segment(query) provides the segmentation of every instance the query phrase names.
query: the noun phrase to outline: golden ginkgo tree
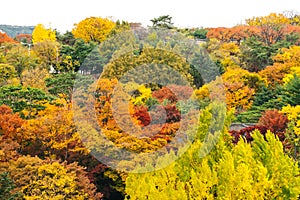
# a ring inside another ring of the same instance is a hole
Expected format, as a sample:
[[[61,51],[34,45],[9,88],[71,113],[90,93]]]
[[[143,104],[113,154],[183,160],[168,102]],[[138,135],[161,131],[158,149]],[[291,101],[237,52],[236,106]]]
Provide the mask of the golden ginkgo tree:
[[[104,41],[113,29],[115,28],[116,24],[111,20],[107,18],[95,17],[90,17],[81,21],[77,24],[75,24],[73,29],[72,32],[75,38],[80,38],[84,40],[86,42],[94,41],[95,42],[100,42]]]

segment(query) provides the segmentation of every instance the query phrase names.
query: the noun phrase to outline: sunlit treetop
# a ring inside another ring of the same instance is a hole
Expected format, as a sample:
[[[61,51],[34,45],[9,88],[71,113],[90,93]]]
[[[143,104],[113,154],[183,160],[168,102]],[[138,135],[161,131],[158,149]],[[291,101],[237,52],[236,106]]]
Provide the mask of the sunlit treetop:
[[[55,30],[50,29],[46,29],[44,25],[42,24],[38,24],[33,31],[32,36],[32,42],[35,43],[43,42],[47,40],[52,41],[56,41],[56,34]]]
[[[80,38],[84,40],[86,42],[94,41],[95,42],[100,42],[104,41],[111,32],[115,27],[116,26],[115,22],[114,22],[107,18],[95,17],[90,17],[81,21],[77,24],[75,24],[73,29],[72,32],[73,33],[75,38]]]

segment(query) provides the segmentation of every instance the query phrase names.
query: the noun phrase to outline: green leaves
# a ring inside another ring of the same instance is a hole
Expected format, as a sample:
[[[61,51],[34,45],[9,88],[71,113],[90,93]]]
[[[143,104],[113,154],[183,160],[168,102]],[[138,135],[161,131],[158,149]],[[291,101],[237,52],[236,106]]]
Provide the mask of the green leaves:
[[[168,15],[164,15],[162,16],[157,17],[159,18],[155,18],[151,20],[149,20],[153,23],[152,26],[156,28],[165,28],[170,29],[174,28],[172,21],[172,17]]]
[[[10,86],[5,86],[0,88],[0,105],[4,104],[10,106],[13,110],[15,112],[21,112],[21,116],[25,118],[29,118],[34,117],[37,113],[39,111],[45,109],[45,108],[44,104],[53,100],[55,98],[49,95],[48,95],[43,91],[39,89],[30,87],[24,88],[21,86],[14,86],[8,85]]]
[[[300,105],[300,79],[295,73],[293,77],[287,84],[286,84],[283,90],[282,95],[280,95],[280,96],[282,100],[285,104],[290,104],[291,106]]]

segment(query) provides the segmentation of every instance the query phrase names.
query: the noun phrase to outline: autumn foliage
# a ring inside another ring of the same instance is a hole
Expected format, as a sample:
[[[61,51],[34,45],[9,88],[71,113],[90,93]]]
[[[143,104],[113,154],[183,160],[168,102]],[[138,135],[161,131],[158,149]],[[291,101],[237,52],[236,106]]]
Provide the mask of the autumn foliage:
[[[10,138],[16,140],[21,136],[18,137],[18,132],[19,130],[25,122],[24,120],[20,118],[20,117],[17,113],[13,113],[12,109],[9,107],[5,105],[1,105],[0,108],[0,135],[1,135],[5,138]]]
[[[154,18],[152,28],[133,27],[138,32],[131,32],[128,22],[113,21],[109,18],[89,17],[75,24],[72,30],[63,34],[41,24],[36,25],[32,35],[19,33],[14,40],[5,33],[0,33],[0,199],[101,199],[105,200],[174,199],[186,200],[201,199],[300,199],[300,147],[299,143],[300,125],[300,16],[294,13],[286,14],[272,13],[266,16],[257,16],[247,19],[245,23],[233,27],[197,28],[175,28],[171,15]],[[165,66],[171,67],[179,76],[163,72]],[[231,131],[232,122],[244,127]],[[139,68],[144,71],[138,74],[129,74]],[[136,173],[127,173],[132,169],[138,169]],[[159,31],[160,26],[169,29]]]
[[[0,44],[5,43],[14,43],[17,41],[14,40],[5,33],[0,32]]]
[[[281,113],[277,110],[276,109],[274,110],[266,110],[263,114],[258,123],[264,126],[268,127],[268,129],[272,132],[276,134],[282,134],[286,131],[285,130],[287,127],[288,120],[286,116]],[[280,139],[282,140],[283,138],[281,137]]]
[[[100,42],[104,41],[116,25],[114,22],[107,18],[95,17],[91,17],[83,20],[76,24],[72,32],[74,34],[75,38],[80,38],[84,40],[86,42],[94,41],[95,42]]]

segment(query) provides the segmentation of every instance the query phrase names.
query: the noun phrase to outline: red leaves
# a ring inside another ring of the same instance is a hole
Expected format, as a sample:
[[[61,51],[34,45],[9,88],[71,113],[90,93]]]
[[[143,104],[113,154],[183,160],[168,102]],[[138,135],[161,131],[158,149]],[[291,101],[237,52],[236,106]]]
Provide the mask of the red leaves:
[[[287,128],[287,124],[288,120],[286,116],[274,109],[275,110],[269,110],[265,111],[259,121],[258,125],[246,127],[238,131],[234,131],[234,130],[230,131],[230,134],[234,137],[233,139],[233,143],[235,144],[239,141],[240,137],[244,138],[247,142],[251,142],[253,140],[252,135],[251,137],[252,133],[256,128],[261,134],[265,135],[267,131],[268,130],[269,130],[277,136],[278,136],[279,140],[283,142],[285,138],[284,133],[285,135],[285,129]]]
[[[207,34],[207,38],[212,39],[210,38],[215,38],[219,40],[224,42],[228,42],[234,40],[239,42],[244,39],[251,36],[256,35],[260,32],[259,31],[257,27],[251,26],[234,26],[236,27],[228,28],[221,27],[217,28],[211,28]]]
[[[273,110],[266,110],[263,114],[261,118],[259,120],[259,124],[264,126],[268,127],[269,130],[274,133],[280,133],[285,132],[286,127],[287,129],[287,124],[288,120],[286,116],[279,112],[279,111],[275,109]]]
[[[148,108],[145,106],[138,106],[140,107],[135,107],[135,111],[133,115],[136,119],[140,121],[141,125],[140,123],[141,126],[146,126],[150,124],[151,120],[151,118],[148,112]]]
[[[178,122],[180,121],[181,117],[180,111],[177,109],[175,105],[166,105],[168,106],[164,106],[164,107],[166,111],[167,116],[166,121],[167,123]]]
[[[167,99],[168,100],[172,103],[176,103],[179,100],[185,100],[189,98],[192,94],[193,93],[193,89],[192,88],[188,86],[174,85],[170,85],[166,87],[163,87],[159,90],[153,92],[152,96],[157,99],[158,99],[159,102],[162,102]]]
[[[173,103],[177,101],[177,97],[176,96],[169,88],[165,87],[164,87],[159,90],[153,92],[152,96],[158,100],[160,102],[162,102],[167,99],[168,100]]]
[[[238,131],[233,130],[228,132],[233,136],[233,143],[236,145],[241,137],[248,142],[249,142],[253,141],[252,134],[252,133],[254,130],[258,130],[261,134],[265,135],[268,129],[266,126],[260,126],[254,125],[256,126],[250,126],[242,129]]]
[[[259,124],[264,126],[268,127],[269,130],[278,136],[281,141],[283,141],[285,137],[284,136],[285,130],[287,127],[288,120],[286,116],[279,112],[275,109],[273,110],[266,110],[263,114],[261,118],[259,120]]]

